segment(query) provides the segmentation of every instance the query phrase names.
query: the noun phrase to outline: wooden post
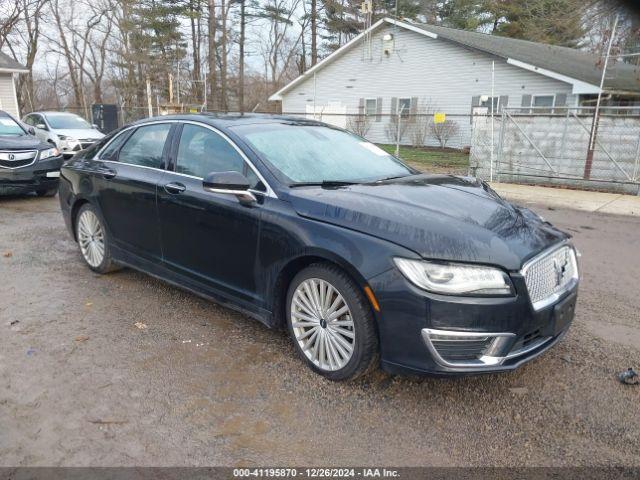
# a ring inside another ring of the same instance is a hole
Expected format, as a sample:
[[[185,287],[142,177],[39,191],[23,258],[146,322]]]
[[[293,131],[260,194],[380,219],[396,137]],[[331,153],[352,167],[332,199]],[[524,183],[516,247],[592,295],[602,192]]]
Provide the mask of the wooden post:
[[[148,106],[148,116],[153,118],[152,94],[151,96],[151,85],[149,76],[147,76],[146,79],[147,100]]]

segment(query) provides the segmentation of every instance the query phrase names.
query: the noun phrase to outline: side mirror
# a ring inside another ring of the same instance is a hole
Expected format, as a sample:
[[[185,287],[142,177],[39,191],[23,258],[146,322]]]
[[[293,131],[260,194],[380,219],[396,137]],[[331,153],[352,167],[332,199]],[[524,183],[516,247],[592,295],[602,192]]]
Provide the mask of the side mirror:
[[[45,130],[47,130],[47,126],[43,123],[39,123],[38,125],[37,123],[35,127],[38,129]]]
[[[27,132],[31,135],[34,136],[36,135],[35,129],[31,126],[27,128]]]
[[[99,125],[94,123],[93,125],[92,123],[92,128],[96,130],[101,131]]]
[[[247,178],[242,174],[236,171],[230,171],[226,172],[214,172],[207,174],[203,180],[203,190],[214,193],[235,195],[241,204],[246,205],[251,205],[257,201],[255,196],[249,190],[250,184]]]

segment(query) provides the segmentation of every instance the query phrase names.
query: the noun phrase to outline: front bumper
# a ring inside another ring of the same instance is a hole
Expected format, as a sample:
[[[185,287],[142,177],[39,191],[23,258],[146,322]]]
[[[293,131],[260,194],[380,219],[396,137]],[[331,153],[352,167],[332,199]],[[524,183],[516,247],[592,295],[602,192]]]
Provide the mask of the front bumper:
[[[378,316],[382,368],[391,373],[414,374],[450,375],[500,372],[514,369],[538,356],[558,342],[566,333],[573,319],[578,287],[577,283],[553,303],[542,309],[534,310],[529,299],[524,278],[519,274],[510,274],[517,294],[512,297],[491,298],[469,297],[455,297],[428,293],[413,287],[395,268],[368,281],[380,305],[381,312]],[[479,348],[483,352],[474,358],[464,357],[465,349]],[[460,339],[470,342],[459,350],[450,349]]]
[[[47,190],[58,187],[59,181],[59,172],[64,160],[63,155],[43,160],[38,160],[34,163],[30,165],[11,169],[7,168],[0,168],[0,194],[13,194],[26,193],[41,190]]]
[[[71,158],[77,153],[88,148],[98,141],[100,139],[82,139],[71,142],[64,140],[59,140],[59,148],[62,154],[66,158]]]

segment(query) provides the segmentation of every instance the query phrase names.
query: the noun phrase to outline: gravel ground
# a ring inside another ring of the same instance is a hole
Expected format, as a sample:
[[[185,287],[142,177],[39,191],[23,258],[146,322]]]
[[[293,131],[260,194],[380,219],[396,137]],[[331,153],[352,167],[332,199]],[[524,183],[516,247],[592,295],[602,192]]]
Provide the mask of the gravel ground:
[[[542,357],[513,373],[452,379],[393,377],[380,372],[352,384],[334,384],[310,372],[297,358],[285,334],[132,270],[97,277],[84,266],[76,247],[65,231],[56,199],[0,198],[0,466],[126,466],[365,465],[520,465],[640,465],[640,388],[618,384],[616,373],[630,366],[640,367],[640,304],[637,273],[640,269],[640,219],[535,208],[548,219],[574,234],[582,254],[583,279],[576,320],[565,340]]]

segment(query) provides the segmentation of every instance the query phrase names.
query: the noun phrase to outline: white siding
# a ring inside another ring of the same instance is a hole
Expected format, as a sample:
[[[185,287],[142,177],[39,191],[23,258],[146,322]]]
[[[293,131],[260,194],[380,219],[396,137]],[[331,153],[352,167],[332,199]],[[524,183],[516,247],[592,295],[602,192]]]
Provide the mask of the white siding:
[[[338,58],[316,71],[315,94],[316,111],[320,111],[324,105],[343,105],[349,114],[357,114],[360,98],[382,98],[382,119],[373,122],[367,137],[376,142],[388,142],[385,131],[393,97],[418,97],[421,104],[428,103],[434,108],[447,114],[448,118],[459,123],[460,133],[454,146],[470,145],[470,137],[472,97],[491,94],[491,63],[495,59],[495,96],[508,96],[508,107],[521,107],[522,95],[567,94],[567,105],[576,105],[577,97],[571,94],[572,85],[510,65],[505,61],[442,39],[433,39],[400,27],[385,25],[372,35],[372,56],[366,59],[363,41],[356,45]],[[282,108],[283,113],[305,114],[314,101],[314,80],[311,74],[310,78],[297,85],[283,95]],[[387,57],[382,51],[382,36],[390,32],[394,37],[394,52]],[[410,142],[407,134],[402,143]]]
[[[17,100],[15,96],[15,89],[14,85],[13,74],[9,73],[0,73],[0,109],[12,115],[17,118],[19,117],[19,113],[18,109]]]

